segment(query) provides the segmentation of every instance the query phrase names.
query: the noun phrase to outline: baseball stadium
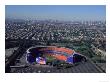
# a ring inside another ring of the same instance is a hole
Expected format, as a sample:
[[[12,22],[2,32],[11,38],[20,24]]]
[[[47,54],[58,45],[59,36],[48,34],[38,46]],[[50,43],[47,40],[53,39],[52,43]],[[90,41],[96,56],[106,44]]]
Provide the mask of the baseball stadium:
[[[27,63],[33,64],[32,63],[47,65],[47,64],[50,65],[55,65],[63,63],[72,64],[79,62],[85,62],[86,60],[85,56],[82,55],[77,53],[73,50],[68,48],[63,47],[51,46],[41,46],[37,47],[33,47],[29,48],[26,52],[26,59]]]

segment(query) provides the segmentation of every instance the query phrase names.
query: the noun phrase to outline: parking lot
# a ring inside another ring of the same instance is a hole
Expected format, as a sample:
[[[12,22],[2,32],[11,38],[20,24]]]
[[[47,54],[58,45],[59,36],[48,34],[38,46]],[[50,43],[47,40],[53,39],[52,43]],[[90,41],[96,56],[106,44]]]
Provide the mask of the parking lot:
[[[83,63],[74,64],[73,66],[69,67],[64,67],[66,68],[62,67],[59,68],[50,66],[43,65],[39,65],[33,66],[31,65],[26,67],[24,66],[25,67],[11,68],[11,72],[14,73],[105,73],[93,63],[91,62],[93,61],[87,60],[87,62]],[[27,64],[28,65],[25,61],[25,55],[24,55],[20,58],[20,62],[16,63],[15,66],[26,65]]]

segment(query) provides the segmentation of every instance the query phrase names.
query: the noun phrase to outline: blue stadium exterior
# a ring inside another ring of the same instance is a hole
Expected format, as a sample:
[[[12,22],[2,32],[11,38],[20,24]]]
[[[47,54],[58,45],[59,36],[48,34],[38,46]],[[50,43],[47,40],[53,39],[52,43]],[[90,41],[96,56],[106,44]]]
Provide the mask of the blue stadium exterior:
[[[38,62],[37,63],[39,62],[35,60],[41,60],[39,59],[43,60],[40,62],[46,62],[46,60],[47,62],[46,57],[42,57],[41,53],[42,54],[49,55],[50,54],[54,54],[52,55],[51,56],[56,58],[56,59],[65,61],[67,63],[71,63],[72,64],[77,62],[81,62],[81,61],[83,57],[84,56],[79,55],[81,54],[75,53],[74,50],[72,54],[68,54],[63,51],[47,50],[46,51],[44,50],[42,51],[38,50],[43,48],[41,47],[35,47],[37,48],[32,48],[27,50],[26,59],[28,63]],[[66,47],[65,49],[61,48],[63,49],[61,50],[66,50]],[[66,51],[67,52],[69,49]]]

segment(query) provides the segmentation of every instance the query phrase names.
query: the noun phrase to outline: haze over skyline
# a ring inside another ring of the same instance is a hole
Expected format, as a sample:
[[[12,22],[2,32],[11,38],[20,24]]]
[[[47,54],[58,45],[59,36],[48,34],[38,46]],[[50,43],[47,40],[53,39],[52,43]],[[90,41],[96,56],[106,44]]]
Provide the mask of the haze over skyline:
[[[6,18],[12,18],[27,19],[47,19],[62,20],[68,20],[66,21],[71,20],[69,21],[74,20],[83,20],[87,21],[94,20],[106,20],[106,6],[104,5],[6,5],[5,8],[5,14]]]

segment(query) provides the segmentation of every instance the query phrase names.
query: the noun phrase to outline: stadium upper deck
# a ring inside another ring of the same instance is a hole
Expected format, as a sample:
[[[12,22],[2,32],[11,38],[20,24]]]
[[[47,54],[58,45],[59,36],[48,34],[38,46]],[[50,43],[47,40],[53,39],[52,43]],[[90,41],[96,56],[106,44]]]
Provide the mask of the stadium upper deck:
[[[43,62],[45,61],[46,62],[45,58],[46,59],[48,59],[48,56],[50,58],[51,56],[51,59],[55,59],[67,62],[67,63],[71,63],[80,62],[84,57],[75,52],[75,51],[68,48],[63,47],[51,46],[43,46],[39,47],[35,47],[29,48],[27,51],[27,52],[26,56],[27,54],[26,58],[28,62],[29,63],[33,63],[34,62],[38,63],[37,60],[41,61],[40,60]]]

